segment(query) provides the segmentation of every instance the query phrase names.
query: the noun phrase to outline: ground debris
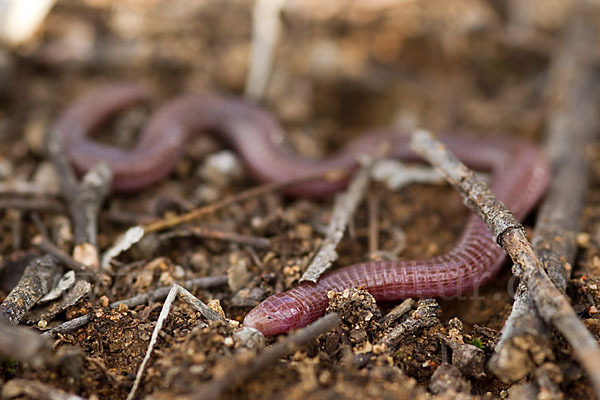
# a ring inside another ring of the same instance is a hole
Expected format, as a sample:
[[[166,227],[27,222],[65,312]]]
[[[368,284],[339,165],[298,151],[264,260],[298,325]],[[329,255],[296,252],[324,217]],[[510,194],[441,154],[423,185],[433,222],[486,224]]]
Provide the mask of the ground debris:
[[[381,314],[372,295],[363,290],[355,289],[346,289],[342,292],[329,292],[328,295],[330,302],[326,312],[334,312],[339,314],[342,321],[341,328],[355,351],[359,353],[370,352],[374,349],[372,343],[377,340],[381,327],[379,322],[381,319]]]

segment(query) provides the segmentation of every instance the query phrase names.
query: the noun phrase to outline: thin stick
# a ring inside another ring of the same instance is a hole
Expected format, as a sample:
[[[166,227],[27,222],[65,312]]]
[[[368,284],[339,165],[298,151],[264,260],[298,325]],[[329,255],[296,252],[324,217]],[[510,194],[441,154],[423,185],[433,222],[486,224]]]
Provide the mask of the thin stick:
[[[0,209],[10,209],[29,210],[52,211],[57,213],[61,213],[65,211],[65,207],[55,198],[50,197],[48,198],[32,198],[12,197],[10,198],[4,198],[0,199]]]
[[[576,236],[587,190],[589,172],[584,152],[587,145],[597,134],[599,124],[596,107],[600,99],[593,61],[590,57],[589,49],[594,48],[598,36],[593,27],[594,23],[581,11],[572,13],[559,50],[552,63],[548,98],[555,103],[548,113],[550,117],[546,143],[546,148],[553,171],[553,179],[539,212],[532,243],[549,276],[558,289],[564,292],[577,249]],[[551,332],[538,313],[525,284],[521,282],[514,300],[512,312],[507,321],[490,363],[491,369],[506,381],[518,381],[551,356],[550,344]]]
[[[123,304],[130,308],[153,301],[165,299],[171,289],[170,285],[169,287],[161,287],[149,292],[137,295],[128,299],[116,301],[110,304],[109,307],[114,309],[119,307],[119,305]],[[227,284],[228,280],[227,274],[218,276],[197,278],[185,281],[180,285],[191,290],[201,288],[205,289],[216,286],[221,286]],[[68,321],[43,333],[42,336],[47,337],[52,337],[60,333],[66,333],[79,328],[85,325],[91,320],[92,314],[90,313]]]
[[[543,266],[527,239],[523,228],[514,216],[492,193],[486,183],[479,180],[474,173],[449,152],[427,132],[419,131],[413,135],[411,146],[420,155],[443,173],[446,178],[460,193],[469,207],[480,216],[493,233],[497,240],[505,249],[517,267],[513,271],[526,285],[535,303],[539,313],[546,322],[555,326],[573,347],[575,355],[579,360],[586,371],[594,387],[596,395],[600,395],[600,348],[594,338],[579,319],[568,300],[554,285],[546,273]]]
[[[191,222],[203,216],[212,214],[221,209],[229,205],[269,193],[283,190],[295,185],[320,179],[329,179],[336,180],[345,176],[345,171],[333,170],[328,172],[314,175],[307,176],[282,182],[276,182],[264,184],[250,189],[222,200],[178,216],[170,217],[142,226],[144,233],[148,233],[171,228],[184,223]]]
[[[379,248],[379,205],[380,197],[378,192],[371,192],[368,196],[367,205],[368,203],[369,225],[368,239],[369,247],[369,254],[372,258],[375,254]]]
[[[3,195],[38,196],[44,196],[50,199],[57,200],[54,198],[60,194],[58,189],[53,189],[41,186],[38,183],[25,181],[15,181],[7,183],[5,182],[0,183],[0,194]]]
[[[53,243],[45,235],[41,234],[42,235],[35,236],[32,240],[32,244],[41,250],[55,257],[66,266],[71,269],[81,274],[88,274],[93,271],[86,265],[82,264],[78,262],[70,255],[58,247]]]
[[[340,324],[340,317],[334,313],[326,315],[313,323],[290,336],[266,349],[246,366],[235,365],[228,373],[223,374],[223,378],[213,380],[207,384],[205,388],[191,397],[194,399],[217,400],[227,390],[233,389],[237,387],[254,375],[266,369],[272,364],[295,349],[313,340],[320,335],[333,329]]]
[[[413,333],[419,329],[432,326],[440,322],[438,316],[440,309],[438,302],[434,299],[425,299],[418,301],[416,310],[404,321],[396,326],[381,339],[381,343],[384,344],[389,351],[393,351],[395,347],[405,336]]]
[[[76,246],[74,250],[74,257],[77,261],[81,261],[85,264],[89,264],[93,267],[97,267],[99,263],[97,244],[97,222],[100,209],[111,188],[112,180],[112,172],[109,166],[103,163],[97,165],[90,169],[80,183],[77,178],[73,169],[64,153],[57,136],[51,130],[46,136],[46,148],[49,156],[56,168],[59,175],[61,194],[67,203],[74,227],[74,234]]]
[[[331,265],[338,257],[336,250],[337,246],[342,239],[347,226],[358,206],[364,197],[370,181],[371,170],[375,161],[371,159],[365,162],[354,176],[347,189],[336,197],[331,217],[325,237],[320,246],[300,280],[300,282],[308,281],[315,282]]]
[[[166,299],[151,336],[147,351],[143,360],[137,372],[134,383],[127,397],[127,400],[132,400],[135,395],[147,363],[148,362],[162,326],[168,315],[172,304],[175,299],[178,292],[177,286],[173,285]]]
[[[175,237],[183,237],[196,236],[196,237],[212,239],[251,246],[256,248],[263,249],[271,247],[271,241],[265,238],[248,235],[243,235],[235,232],[231,232],[199,226],[191,226],[182,229],[164,233],[158,236],[160,240],[166,240]]]
[[[150,358],[154,347],[158,338],[158,335],[169,313],[174,300],[179,293],[185,301],[209,320],[225,320],[221,316],[178,284],[173,284],[170,289],[154,329],[144,358],[139,368],[133,385],[127,397],[127,400],[132,400],[134,397],[141,381],[146,365]]]
[[[271,74],[273,59],[274,48],[278,40],[281,24],[280,19],[280,12],[286,0],[257,0],[253,10],[252,36],[251,43],[251,61],[246,81],[245,96],[250,99],[258,101],[263,98],[266,87]]]

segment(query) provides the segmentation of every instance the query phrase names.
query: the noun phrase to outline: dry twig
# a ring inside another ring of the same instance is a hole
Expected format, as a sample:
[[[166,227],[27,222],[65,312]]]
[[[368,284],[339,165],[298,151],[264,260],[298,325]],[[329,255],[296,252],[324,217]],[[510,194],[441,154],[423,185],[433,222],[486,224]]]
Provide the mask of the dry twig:
[[[35,259],[27,266],[20,280],[0,305],[0,319],[4,318],[8,321],[17,325],[25,313],[34,306],[37,301],[49,291],[60,277],[60,270],[54,258],[50,256],[44,256]]]
[[[97,247],[97,221],[100,209],[111,188],[112,180],[112,173],[108,164],[100,164],[94,167],[86,174],[80,183],[68,160],[64,154],[57,137],[51,130],[46,136],[46,146],[49,157],[57,169],[60,178],[61,194],[67,203],[74,227],[74,234],[76,246],[74,258],[80,261],[85,260],[84,264],[91,264],[95,267],[99,264]],[[92,253],[92,258],[87,257],[88,253]],[[89,247],[95,249],[90,251]]]
[[[173,284],[170,289],[152,334],[148,348],[144,358],[139,368],[133,385],[127,397],[127,400],[132,400],[135,396],[138,387],[142,379],[146,364],[149,360],[161,329],[164,322],[167,318],[174,300],[178,294],[191,306],[199,312],[209,320],[225,320],[217,313],[178,284]]]
[[[171,289],[171,286],[158,288],[150,292],[137,295],[128,299],[116,301],[109,305],[110,308],[117,308],[122,304],[130,308],[153,301],[164,300]],[[66,322],[43,333],[42,336],[47,337],[53,337],[57,334],[70,332],[87,324],[91,319],[93,313],[89,313]],[[203,288],[208,288],[216,286],[221,286],[227,284],[227,275],[222,275],[218,276],[197,278],[185,281],[180,285],[189,290]]]
[[[413,333],[419,329],[432,326],[439,322],[438,315],[440,311],[440,307],[435,299],[425,299],[419,301],[417,304],[417,309],[413,312],[409,318],[396,326],[382,338],[381,342],[390,350],[394,348],[398,342],[402,340],[405,336]],[[403,302],[403,304],[407,303],[407,305],[411,303]]]
[[[373,167],[373,160],[367,160],[363,165],[359,171],[355,174],[346,191],[336,197],[331,217],[324,240],[323,241],[300,280],[300,282],[309,281],[315,283],[318,279],[331,265],[338,257],[336,250],[337,246],[343,237],[344,233],[349,222],[355,212],[358,205],[364,197],[365,193],[370,181],[371,168]]]
[[[164,233],[158,236],[160,240],[165,240],[177,237],[185,237],[194,236],[202,238],[214,239],[224,241],[251,246],[260,249],[270,248],[271,244],[271,240],[265,238],[248,235],[244,235],[236,233],[211,228],[195,226],[191,226],[185,228]]]
[[[595,47],[597,35],[590,20],[580,10],[572,15],[565,36],[551,67],[550,100],[556,102],[549,111],[550,119],[546,142],[546,148],[553,170],[553,179],[540,210],[533,237],[532,243],[550,278],[559,290],[564,291],[577,248],[576,237],[588,183],[588,169],[584,152],[586,146],[597,133],[599,126],[596,107],[599,101],[598,82],[589,50]],[[551,332],[538,313],[525,284],[521,281],[514,300],[512,312],[507,321],[490,366],[502,380],[516,381],[532,372],[533,368],[552,357],[550,346]]]
[[[142,226],[144,233],[154,232],[177,226],[184,223],[191,222],[204,216],[212,214],[221,209],[229,205],[273,192],[281,191],[300,184],[320,179],[328,179],[335,180],[342,179],[345,175],[345,171],[336,170],[332,170],[325,173],[310,175],[288,181],[267,183],[250,189],[216,202],[199,208],[178,216],[171,216],[167,218]]]
[[[554,285],[546,273],[543,266],[527,239],[523,228],[514,216],[492,193],[486,183],[479,180],[474,173],[449,152],[427,132],[419,131],[413,135],[412,148],[443,173],[446,178],[459,192],[465,199],[467,205],[480,216],[509,255],[516,266],[513,271],[525,284],[542,318],[548,323],[556,327],[573,347],[575,355],[579,360],[588,374],[597,395],[600,395],[600,348],[595,339],[580,321],[568,300]]]
[[[246,81],[245,96],[250,99],[258,101],[263,97],[271,72],[274,49],[277,42],[281,25],[280,18],[280,12],[286,0],[257,0],[254,6],[253,15],[251,50],[251,61]]]
[[[242,367],[236,365],[229,373],[223,374],[222,378],[216,379],[207,384],[204,389],[192,396],[193,399],[214,400],[218,399],[227,389],[233,389],[237,387],[252,376],[264,370],[269,366],[295,349],[314,339],[320,335],[333,329],[340,324],[340,317],[334,313],[326,315],[313,323],[290,336],[266,349],[248,364]]]

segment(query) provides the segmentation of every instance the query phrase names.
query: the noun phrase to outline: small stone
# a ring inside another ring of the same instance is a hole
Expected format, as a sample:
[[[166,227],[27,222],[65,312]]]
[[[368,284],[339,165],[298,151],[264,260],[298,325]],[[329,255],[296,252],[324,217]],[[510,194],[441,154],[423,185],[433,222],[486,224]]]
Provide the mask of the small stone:
[[[153,233],[148,233],[143,236],[140,241],[136,244],[136,248],[141,254],[143,258],[150,258],[154,257],[160,245],[160,241],[157,234]]]
[[[224,345],[227,347],[232,347],[234,344],[234,340],[230,337],[226,337],[224,340]]]
[[[247,269],[245,260],[239,259],[235,262],[229,267],[227,271],[228,279],[228,284],[230,289],[233,293],[237,293],[241,289],[245,287],[250,278],[250,275]]]
[[[48,322],[45,320],[44,319],[40,320],[37,324],[37,325],[40,329],[44,329],[48,326]]]
[[[373,347],[373,353],[377,355],[383,354],[384,353],[386,348],[385,345],[386,344],[375,344]]]
[[[104,295],[99,300],[102,307],[108,307],[110,303],[108,297]]]
[[[311,226],[307,224],[298,224],[296,228],[296,232],[299,238],[308,240],[312,237],[313,231]]]
[[[238,307],[252,307],[258,305],[266,296],[266,290],[257,286],[252,288],[243,288],[238,291],[231,300],[231,305]]]
[[[48,161],[40,163],[34,174],[32,179],[32,183],[48,191],[55,191],[60,185],[58,174],[53,164]]]
[[[242,175],[242,166],[236,154],[229,150],[225,150],[213,154],[207,157],[199,169],[198,174],[204,180],[218,187],[226,187],[230,185],[232,181],[239,179]]]
[[[581,232],[577,234],[576,239],[578,246],[582,248],[586,248],[589,246],[590,240],[590,234],[586,232]]]
[[[473,378],[480,379],[486,376],[485,369],[485,356],[483,350],[469,344],[457,344],[452,347],[452,364],[458,367],[462,373]]]
[[[465,380],[460,371],[456,366],[448,364],[442,364],[433,374],[430,380],[429,388],[433,394],[449,393],[453,392],[458,393],[463,392],[467,393],[471,391],[471,386],[469,382]]]
[[[94,270],[98,270],[99,266],[99,256],[98,251],[96,247],[90,243],[80,243],[75,246],[73,252],[73,258],[78,262]]]
[[[242,327],[234,332],[233,336],[236,342],[241,344],[245,347],[250,349],[263,347],[264,343],[264,336],[261,332],[254,328],[248,327]]]
[[[208,307],[209,307],[218,314],[225,319],[226,319],[226,317],[225,313],[220,304],[220,300],[218,299],[214,299],[207,303]]]
[[[165,271],[160,274],[159,281],[161,284],[165,286],[169,286],[176,282],[174,278],[169,271]]]
[[[4,180],[13,175],[14,167],[11,161],[8,159],[4,157],[0,156],[0,180]]]
[[[203,253],[197,252],[192,255],[189,261],[190,265],[195,272],[204,272],[208,270],[209,266],[208,260],[206,255]]]

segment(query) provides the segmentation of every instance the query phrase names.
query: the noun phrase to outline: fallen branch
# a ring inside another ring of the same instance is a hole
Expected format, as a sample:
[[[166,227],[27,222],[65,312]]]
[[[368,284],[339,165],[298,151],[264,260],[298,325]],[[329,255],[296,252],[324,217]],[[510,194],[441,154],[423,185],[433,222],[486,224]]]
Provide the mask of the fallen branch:
[[[285,356],[295,349],[315,339],[320,335],[333,329],[340,324],[340,318],[335,312],[324,316],[313,323],[290,336],[266,349],[248,364],[243,366],[236,365],[227,373],[223,374],[223,377],[212,381],[207,384],[204,389],[190,397],[193,399],[214,400],[219,399],[226,390],[234,389],[254,375],[264,370],[281,358]]]
[[[74,227],[74,236],[76,245],[74,251],[74,258],[79,262],[97,268],[99,261],[97,245],[97,222],[100,209],[112,186],[112,173],[108,164],[99,164],[90,169],[80,183],[77,178],[60,144],[56,134],[51,131],[46,135],[46,146],[48,154],[59,175],[61,194],[67,203]]]
[[[486,183],[479,180],[474,173],[449,152],[427,132],[419,131],[413,135],[411,145],[414,150],[442,172],[446,178],[460,193],[465,199],[466,204],[483,219],[501,245],[505,248],[515,265],[513,271],[526,285],[541,317],[548,323],[556,327],[572,346],[575,354],[586,371],[597,395],[600,396],[600,348],[594,338],[581,322],[567,299],[554,285],[546,273],[543,265],[537,257],[521,225],[511,212],[495,198]]]
[[[557,102],[548,112],[550,118],[546,142],[546,148],[553,171],[553,179],[539,212],[532,241],[535,251],[552,281],[561,292],[565,291],[577,248],[576,236],[587,190],[589,173],[584,151],[589,142],[596,136],[599,126],[596,107],[600,99],[597,79],[589,50],[595,47],[597,35],[593,28],[593,22],[583,16],[581,10],[571,17],[561,46],[551,67],[550,100]],[[531,373],[533,369],[552,357],[550,346],[551,331],[540,317],[525,285],[522,281],[517,290],[511,314],[507,320],[489,367],[504,381],[516,381]]]

